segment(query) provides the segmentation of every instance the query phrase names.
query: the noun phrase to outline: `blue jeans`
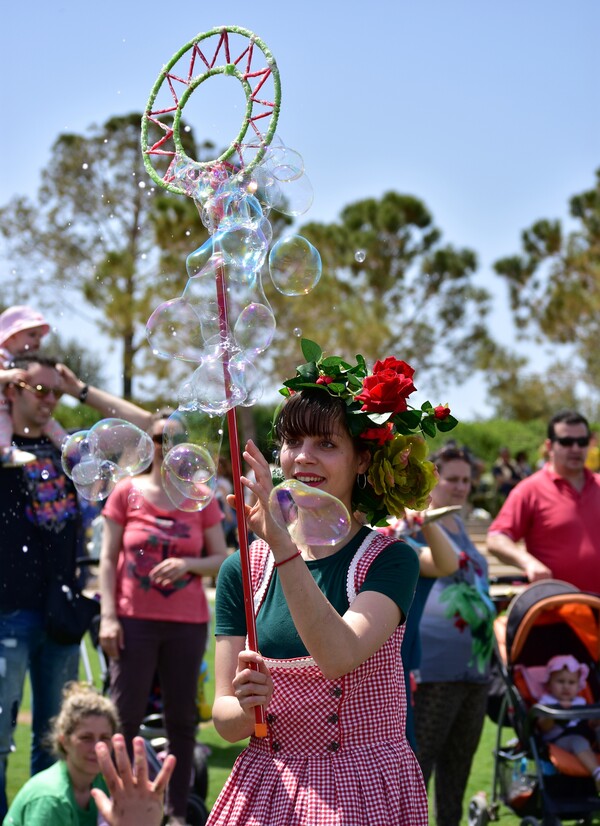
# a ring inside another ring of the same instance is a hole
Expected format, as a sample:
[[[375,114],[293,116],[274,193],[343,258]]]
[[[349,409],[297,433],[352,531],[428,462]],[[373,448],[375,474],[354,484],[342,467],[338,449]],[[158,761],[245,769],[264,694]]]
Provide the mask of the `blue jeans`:
[[[55,759],[43,747],[43,739],[47,733],[49,720],[58,713],[61,703],[63,686],[67,681],[78,679],[79,645],[61,645],[48,638],[44,629],[44,617],[40,611],[19,610],[9,613],[0,613],[0,823],[7,811],[6,788],[6,766],[23,691],[24,679],[29,668],[32,696],[32,736],[31,775],[48,768]]]

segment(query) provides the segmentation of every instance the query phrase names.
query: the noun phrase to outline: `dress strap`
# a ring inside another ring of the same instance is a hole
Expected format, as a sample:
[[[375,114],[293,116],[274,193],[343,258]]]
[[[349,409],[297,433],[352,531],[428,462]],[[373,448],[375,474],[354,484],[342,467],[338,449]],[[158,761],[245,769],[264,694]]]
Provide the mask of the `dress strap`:
[[[370,530],[369,532],[355,553],[348,570],[347,579],[347,595],[349,604],[352,604],[363,584],[370,566],[379,553],[385,548],[398,540],[389,538],[376,531]]]

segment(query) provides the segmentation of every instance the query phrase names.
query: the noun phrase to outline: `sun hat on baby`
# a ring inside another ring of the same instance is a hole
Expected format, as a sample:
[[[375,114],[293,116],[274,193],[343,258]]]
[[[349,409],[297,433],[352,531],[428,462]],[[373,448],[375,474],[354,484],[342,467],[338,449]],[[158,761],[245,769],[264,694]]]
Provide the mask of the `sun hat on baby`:
[[[552,674],[558,671],[565,669],[572,673],[580,673],[579,689],[581,690],[585,687],[587,678],[589,673],[589,669],[587,665],[578,662],[574,656],[570,655],[557,655],[549,660],[546,666],[546,682],[548,682]]]
[[[42,335],[46,335],[50,330],[50,326],[46,321],[42,314],[25,305],[15,305],[5,310],[0,316],[0,347],[13,335],[24,330],[39,327],[43,328]]]

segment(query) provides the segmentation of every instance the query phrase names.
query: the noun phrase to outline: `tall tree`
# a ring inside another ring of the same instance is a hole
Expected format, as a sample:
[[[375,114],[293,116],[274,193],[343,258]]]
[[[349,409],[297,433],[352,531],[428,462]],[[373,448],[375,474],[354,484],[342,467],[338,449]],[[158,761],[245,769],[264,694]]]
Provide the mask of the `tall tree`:
[[[600,391],[600,364],[597,358],[597,344],[600,339],[600,168],[596,173],[596,187],[571,197],[569,207],[576,228],[569,232],[559,220],[540,219],[522,233],[522,250],[520,254],[500,259],[493,264],[496,272],[505,278],[508,284],[512,310],[516,324],[524,335],[533,335],[537,340],[565,346],[575,356],[570,359],[571,382],[582,381],[597,392]]]
[[[141,114],[111,117],[101,126],[91,126],[86,135],[61,134],[53,144],[50,162],[42,173],[42,182],[35,202],[19,196],[0,210],[0,224],[13,261],[19,261],[20,279],[13,279],[21,291],[27,287],[47,304],[61,305],[66,298],[74,305],[83,298],[94,311],[94,320],[100,332],[122,344],[123,396],[131,397],[135,356],[145,343],[144,328],[149,315],[160,301],[178,294],[186,283],[185,260],[174,266],[175,257],[161,256],[155,239],[177,245],[185,239],[195,235],[194,243],[207,237],[196,210],[188,199],[175,197],[156,188],[145,172],[139,143]],[[159,235],[160,215],[157,211],[167,212],[170,201],[180,220],[172,223],[170,239]],[[190,154],[197,156],[191,131],[182,131]]]
[[[424,203],[414,196],[388,192],[380,199],[369,198],[349,205],[342,210],[339,221],[331,224],[308,223],[299,230],[321,253],[324,274],[317,288],[299,300],[284,298],[270,289],[267,295],[277,309],[278,327],[276,351],[279,359],[276,372],[288,374],[299,357],[294,331],[319,342],[326,352],[339,352],[352,355],[359,351],[369,359],[393,353],[418,366],[420,373],[428,373],[430,381],[447,388],[450,376],[456,382],[477,367],[481,347],[489,340],[485,320],[489,308],[490,294],[475,284],[477,261],[475,252],[441,243],[441,233]]]

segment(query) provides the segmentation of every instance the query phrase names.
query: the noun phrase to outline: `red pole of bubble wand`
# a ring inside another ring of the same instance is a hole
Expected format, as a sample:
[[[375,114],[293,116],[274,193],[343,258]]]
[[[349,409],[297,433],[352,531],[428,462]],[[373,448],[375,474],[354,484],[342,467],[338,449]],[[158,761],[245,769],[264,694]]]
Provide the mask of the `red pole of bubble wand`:
[[[248,173],[261,162],[275,133],[280,109],[281,89],[277,64],[266,44],[251,31],[237,26],[223,26],[199,34],[180,49],[162,69],[151,92],[142,120],[141,142],[145,168],[155,183],[177,194],[195,196],[177,176],[181,164],[189,163],[192,169],[210,169],[226,162],[232,170],[238,167]],[[234,77],[241,83],[246,99],[246,107],[243,130],[217,159],[200,163],[187,156],[180,134],[182,112],[192,93],[211,78],[221,74]],[[253,601],[243,487],[240,480],[242,469],[235,410],[231,407],[227,414],[239,538],[246,621],[249,647],[257,651],[257,640]],[[221,266],[216,277],[221,337],[224,343],[224,378],[227,400],[231,401],[229,364],[227,355],[228,319],[225,275]],[[256,706],[255,736],[264,737],[267,733],[264,709]],[[242,140],[248,130],[250,158],[244,157]],[[150,140],[150,134],[156,126],[159,130],[159,138]],[[167,158],[170,163],[165,173],[162,165]],[[237,153],[240,162],[230,161]],[[265,85],[268,79],[273,89]]]
[[[248,533],[245,514],[245,499],[241,477],[242,473],[241,456],[235,407],[227,410],[227,417],[238,533],[245,615],[249,650],[258,651],[258,646],[249,554]],[[222,264],[217,270],[216,281],[220,334],[225,346],[225,352],[223,368],[225,391],[228,401],[231,397],[229,364],[227,355],[228,315],[224,268]],[[267,733],[265,710],[263,706],[255,706],[255,737],[266,737]],[[258,670],[258,666],[251,664],[253,670]]]

